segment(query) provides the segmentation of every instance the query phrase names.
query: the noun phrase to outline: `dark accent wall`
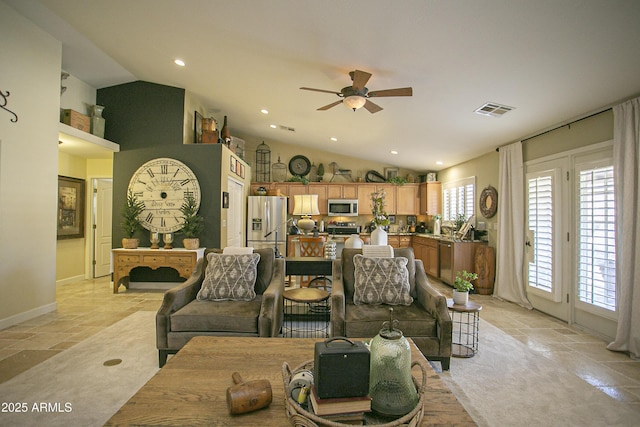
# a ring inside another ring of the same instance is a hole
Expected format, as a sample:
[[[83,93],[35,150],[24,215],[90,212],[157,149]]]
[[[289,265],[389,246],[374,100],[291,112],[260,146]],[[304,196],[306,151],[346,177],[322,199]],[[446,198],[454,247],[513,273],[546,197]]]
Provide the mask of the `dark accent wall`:
[[[96,103],[105,107],[103,115],[106,121],[105,126],[105,138],[119,143],[121,151],[164,145],[175,145],[183,143],[183,131],[185,90],[180,88],[172,87],[141,81],[134,82],[105,88],[98,89]]]
[[[205,228],[200,238],[200,247],[220,247],[221,232],[219,228],[221,221],[221,188],[220,169],[222,150],[222,144],[184,144],[173,146],[162,146],[150,148],[122,151],[114,154],[113,187],[113,213],[112,244],[114,248],[122,247],[121,241],[124,236],[121,225],[122,218],[120,211],[126,200],[126,195],[129,181],[134,173],[143,163],[156,158],[167,157],[181,161],[193,171],[199,181],[201,193],[201,202],[199,213],[205,220]],[[146,229],[136,235],[140,240],[140,246],[146,247],[150,246],[149,233]],[[183,236],[176,234],[173,247],[183,247],[182,242]]]
[[[199,213],[205,219],[205,228],[200,237],[200,247],[220,247],[221,199],[221,174],[222,144],[183,144],[183,129],[185,93],[183,89],[138,81],[131,83],[100,89],[97,94],[97,103],[105,106],[104,115],[106,121],[105,138],[119,143],[121,151],[114,154],[113,169],[113,196],[112,247],[117,248],[122,247],[121,241],[124,236],[121,226],[121,209],[125,202],[129,182],[132,176],[141,165],[152,159],[166,157],[181,161],[193,171],[199,181],[201,193],[201,202]],[[135,269],[131,276],[131,281],[179,281],[176,272],[172,269],[161,268],[155,271],[143,268]],[[149,231],[144,229],[135,236],[140,239],[140,247],[150,247]],[[174,248],[182,248],[183,235],[176,233],[173,244]]]

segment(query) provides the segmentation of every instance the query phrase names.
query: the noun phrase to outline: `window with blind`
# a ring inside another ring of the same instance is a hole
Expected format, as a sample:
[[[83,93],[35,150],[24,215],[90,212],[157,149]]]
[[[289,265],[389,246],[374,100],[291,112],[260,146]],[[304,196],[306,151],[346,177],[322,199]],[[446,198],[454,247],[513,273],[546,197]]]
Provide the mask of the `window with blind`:
[[[560,193],[560,178],[561,171],[559,168],[550,170],[527,174],[527,194],[528,202],[527,213],[528,239],[529,243],[528,252],[528,268],[527,272],[528,286],[537,294],[557,302],[561,299],[561,291],[554,266],[558,265],[559,248],[558,235],[558,226],[556,222],[558,216],[559,203],[557,199]]]
[[[613,165],[601,166],[586,165],[579,167],[577,171],[578,175],[578,263],[577,267],[578,283],[578,301],[615,312],[616,308],[616,276],[615,219],[614,176]]]
[[[475,206],[474,202],[475,196],[475,177],[471,177],[460,180],[443,184],[443,221],[455,221],[459,214],[464,215],[467,219],[475,213]]]

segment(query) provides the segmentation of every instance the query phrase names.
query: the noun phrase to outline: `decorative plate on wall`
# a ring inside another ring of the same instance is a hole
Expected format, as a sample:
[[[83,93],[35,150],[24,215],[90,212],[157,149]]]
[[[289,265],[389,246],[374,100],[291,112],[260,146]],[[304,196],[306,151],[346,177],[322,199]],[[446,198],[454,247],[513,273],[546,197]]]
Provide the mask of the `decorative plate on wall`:
[[[496,188],[489,186],[482,190],[480,197],[480,210],[482,214],[485,218],[490,218],[496,215],[498,198]]]
[[[296,155],[290,160],[289,165],[289,170],[292,175],[303,176],[307,175],[309,172],[311,167],[311,163],[308,158],[302,155]]]

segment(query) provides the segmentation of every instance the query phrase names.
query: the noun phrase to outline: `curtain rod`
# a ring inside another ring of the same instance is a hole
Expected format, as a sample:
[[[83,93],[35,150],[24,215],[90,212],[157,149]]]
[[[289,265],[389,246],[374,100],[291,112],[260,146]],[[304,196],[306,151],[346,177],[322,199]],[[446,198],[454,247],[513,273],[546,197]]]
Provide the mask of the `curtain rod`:
[[[529,137],[523,139],[519,142],[523,143],[527,141],[538,137],[543,135],[554,131],[566,126],[570,127],[571,125],[581,121],[598,115],[608,111],[612,110],[612,107],[609,107],[602,110],[572,121],[568,123],[563,124]],[[500,148],[501,147],[497,147],[495,152],[499,152]],[[510,144],[506,144],[505,146]]]

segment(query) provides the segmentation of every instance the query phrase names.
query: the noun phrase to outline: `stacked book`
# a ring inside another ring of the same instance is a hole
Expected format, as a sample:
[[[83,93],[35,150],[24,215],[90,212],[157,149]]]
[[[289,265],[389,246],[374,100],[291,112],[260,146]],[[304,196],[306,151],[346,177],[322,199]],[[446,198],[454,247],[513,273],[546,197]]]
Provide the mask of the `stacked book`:
[[[315,386],[312,383],[309,394],[310,409],[318,416],[336,422],[359,425],[363,423],[365,413],[371,411],[371,399],[368,395],[364,396],[332,398],[319,398]]]

